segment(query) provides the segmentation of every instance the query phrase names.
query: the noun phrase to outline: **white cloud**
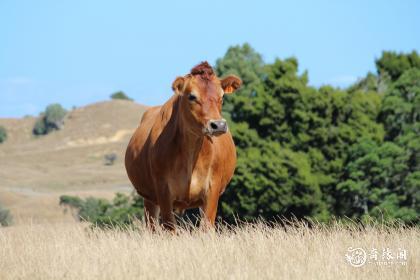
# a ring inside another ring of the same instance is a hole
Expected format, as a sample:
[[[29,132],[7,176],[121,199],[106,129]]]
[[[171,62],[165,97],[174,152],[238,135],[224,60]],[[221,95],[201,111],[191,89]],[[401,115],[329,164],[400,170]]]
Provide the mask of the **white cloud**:
[[[14,77],[10,78],[6,81],[8,82],[15,85],[23,85],[32,84],[34,82],[33,79],[25,77]]]
[[[32,84],[36,82],[31,78],[22,76],[14,76],[16,77],[12,77],[0,79],[0,84],[4,85],[5,86],[24,86]]]
[[[350,75],[342,75],[331,78],[328,82],[328,84],[335,86],[343,87],[348,86],[352,84],[358,80],[358,77]]]

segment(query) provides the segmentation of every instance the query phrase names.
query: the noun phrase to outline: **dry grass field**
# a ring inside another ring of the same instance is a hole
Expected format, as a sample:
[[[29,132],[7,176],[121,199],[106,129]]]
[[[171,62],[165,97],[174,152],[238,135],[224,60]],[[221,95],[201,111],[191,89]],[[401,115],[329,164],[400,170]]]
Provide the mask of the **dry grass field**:
[[[254,226],[246,225],[233,230],[223,229],[219,232],[185,231],[180,230],[176,236],[166,232],[150,233],[140,224],[139,229],[122,231],[114,230],[89,230],[85,225],[51,224],[49,225],[24,225],[0,229],[0,279],[189,279],[376,279],[420,279],[420,229],[368,228],[362,231],[337,225],[329,228],[318,226],[312,229],[301,224],[284,228],[277,227],[271,228],[261,224]],[[407,251],[405,266],[394,261],[387,265],[383,264],[367,263],[361,267],[352,267],[345,259],[348,247],[376,248],[381,258],[383,248],[388,248],[394,252],[399,248]]]

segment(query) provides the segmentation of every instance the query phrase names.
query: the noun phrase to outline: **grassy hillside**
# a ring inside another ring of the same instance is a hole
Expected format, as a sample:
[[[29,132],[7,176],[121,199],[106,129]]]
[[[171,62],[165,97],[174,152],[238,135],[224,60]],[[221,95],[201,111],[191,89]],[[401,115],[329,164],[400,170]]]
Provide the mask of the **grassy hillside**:
[[[146,107],[129,101],[119,100],[114,100],[94,104],[73,110],[67,115],[63,129],[44,136],[34,137],[31,130],[37,118],[31,117],[20,119],[0,119],[0,124],[6,128],[8,133],[8,138],[6,142],[0,145],[0,201],[11,210],[17,223],[28,220],[35,221],[58,221],[63,219],[62,212],[58,205],[58,196],[63,193],[80,195],[84,196],[93,195],[105,197],[111,197],[115,191],[130,192],[131,186],[125,173],[123,162],[125,149],[132,132],[137,126]],[[115,152],[117,158],[114,164],[110,166],[104,165],[104,155]]]

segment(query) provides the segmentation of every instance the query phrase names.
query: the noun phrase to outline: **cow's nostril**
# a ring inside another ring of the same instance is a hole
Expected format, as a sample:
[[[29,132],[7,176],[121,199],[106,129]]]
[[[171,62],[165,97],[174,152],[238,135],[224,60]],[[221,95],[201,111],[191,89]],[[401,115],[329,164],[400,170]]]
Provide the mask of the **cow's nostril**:
[[[215,122],[211,122],[210,125],[211,128],[215,130],[216,129],[218,129],[218,127],[216,123]]]

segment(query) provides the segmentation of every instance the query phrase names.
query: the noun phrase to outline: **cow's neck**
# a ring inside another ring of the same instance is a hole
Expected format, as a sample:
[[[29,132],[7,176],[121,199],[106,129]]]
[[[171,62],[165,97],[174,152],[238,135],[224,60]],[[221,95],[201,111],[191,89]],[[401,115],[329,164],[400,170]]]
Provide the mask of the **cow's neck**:
[[[187,161],[188,165],[192,165],[191,169],[196,162],[202,147],[204,140],[204,135],[198,134],[190,129],[184,124],[180,122],[178,127],[177,136],[179,140],[180,147],[179,151],[180,151],[182,157]]]
[[[173,142],[179,144],[179,149],[180,155],[185,162],[189,171],[193,169],[195,164],[202,149],[203,143],[205,140],[205,136],[200,131],[194,130],[191,127],[181,116],[180,104],[179,102],[177,110],[178,115],[176,123],[176,131],[175,136],[177,139]]]

